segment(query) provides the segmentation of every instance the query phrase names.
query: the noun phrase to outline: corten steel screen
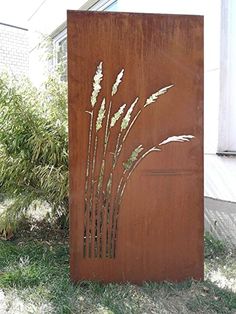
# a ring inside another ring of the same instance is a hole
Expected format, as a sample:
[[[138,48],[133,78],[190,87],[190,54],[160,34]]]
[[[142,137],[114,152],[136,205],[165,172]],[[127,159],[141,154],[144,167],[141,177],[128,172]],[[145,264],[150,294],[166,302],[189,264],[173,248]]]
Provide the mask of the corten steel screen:
[[[199,16],[88,12],[68,11],[69,138],[70,190],[70,236],[71,274],[72,280],[97,280],[107,282],[116,282],[129,281],[139,283],[145,280],[181,280],[191,277],[198,279],[203,278],[203,83],[203,18]]]

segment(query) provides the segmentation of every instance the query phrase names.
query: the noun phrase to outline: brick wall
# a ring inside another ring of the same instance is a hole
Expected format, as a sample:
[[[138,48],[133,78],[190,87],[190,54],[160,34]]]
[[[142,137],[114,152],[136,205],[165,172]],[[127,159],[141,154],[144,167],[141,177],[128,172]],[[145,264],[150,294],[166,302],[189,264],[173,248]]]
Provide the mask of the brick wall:
[[[17,77],[21,75],[28,75],[29,71],[29,50],[28,35],[28,31],[25,29],[1,23],[0,24],[0,72],[7,71]]]

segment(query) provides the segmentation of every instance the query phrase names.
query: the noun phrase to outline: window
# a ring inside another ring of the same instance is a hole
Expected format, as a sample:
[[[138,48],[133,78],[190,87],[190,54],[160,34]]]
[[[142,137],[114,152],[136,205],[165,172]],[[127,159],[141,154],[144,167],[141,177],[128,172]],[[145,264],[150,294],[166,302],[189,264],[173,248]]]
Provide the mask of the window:
[[[96,4],[90,8],[90,10],[103,11],[117,11],[117,1],[111,0],[109,1],[101,1]]]
[[[53,68],[59,70],[61,79],[63,81],[67,81],[67,36],[66,23],[64,23],[52,34],[53,40]],[[102,0],[98,1],[94,0],[90,0],[85,3],[86,4],[79,8],[83,10],[100,11],[117,11],[117,0]]]
[[[118,0],[90,0],[86,2],[80,9],[84,10],[99,11],[117,11],[117,6],[118,8],[117,1]]]
[[[235,57],[236,53],[236,4],[235,0],[229,0],[225,1],[222,1],[221,30],[221,73],[220,78],[221,82],[220,95],[219,127],[219,133],[218,154],[223,154],[236,155],[236,91],[235,87],[236,81],[236,61]]]
[[[53,57],[53,65],[54,69],[58,69],[60,74],[60,76],[62,81],[67,81],[67,44],[66,29],[65,29],[53,38],[53,48],[54,52]]]

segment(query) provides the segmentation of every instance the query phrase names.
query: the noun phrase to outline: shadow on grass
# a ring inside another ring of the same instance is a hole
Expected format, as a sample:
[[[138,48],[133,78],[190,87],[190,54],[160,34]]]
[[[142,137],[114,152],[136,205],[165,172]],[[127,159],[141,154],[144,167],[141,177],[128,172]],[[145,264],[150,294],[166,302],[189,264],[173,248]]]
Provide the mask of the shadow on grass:
[[[110,284],[106,285],[98,283],[85,282],[75,285],[70,282],[69,275],[69,263],[68,244],[50,241],[43,241],[33,240],[21,241],[17,239],[13,241],[0,241],[0,287],[7,295],[13,288],[23,301],[34,303],[34,308],[44,303],[49,303],[50,307],[45,313],[148,313],[157,313],[161,312],[184,313],[198,312],[211,313],[233,313],[236,309],[236,294],[229,290],[220,288],[210,281],[196,282],[191,280],[176,284],[167,282],[161,283],[144,283],[141,287],[129,284],[117,285],[119,284]]]

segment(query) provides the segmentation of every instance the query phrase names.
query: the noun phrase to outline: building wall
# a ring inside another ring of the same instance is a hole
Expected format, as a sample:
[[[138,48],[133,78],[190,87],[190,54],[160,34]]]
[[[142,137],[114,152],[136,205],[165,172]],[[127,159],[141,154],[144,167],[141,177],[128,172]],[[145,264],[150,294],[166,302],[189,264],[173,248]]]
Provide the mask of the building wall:
[[[29,68],[29,61],[28,30],[20,28],[14,26],[10,26],[6,24],[0,23],[0,72],[7,71],[17,77],[24,75],[28,76]]]

